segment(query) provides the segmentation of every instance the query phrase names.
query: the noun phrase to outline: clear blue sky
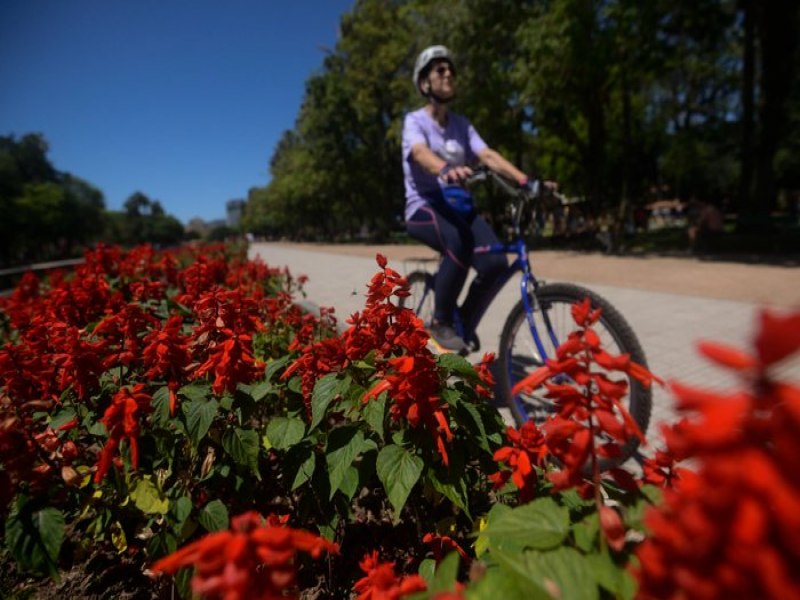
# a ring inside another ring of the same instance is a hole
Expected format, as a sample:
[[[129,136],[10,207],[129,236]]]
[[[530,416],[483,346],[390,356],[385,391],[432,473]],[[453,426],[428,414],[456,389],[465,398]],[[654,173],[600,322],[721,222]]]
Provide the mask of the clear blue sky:
[[[49,158],[57,169],[77,175],[103,190],[107,208],[117,210],[135,190],[161,202],[167,212],[186,222],[195,216],[208,220],[224,218],[226,200],[246,197],[249,188],[267,184],[269,159],[283,131],[292,128],[301,103],[306,79],[321,68],[326,49],[336,46],[340,16],[353,8],[352,0],[0,0],[0,135],[42,132],[50,145]]]

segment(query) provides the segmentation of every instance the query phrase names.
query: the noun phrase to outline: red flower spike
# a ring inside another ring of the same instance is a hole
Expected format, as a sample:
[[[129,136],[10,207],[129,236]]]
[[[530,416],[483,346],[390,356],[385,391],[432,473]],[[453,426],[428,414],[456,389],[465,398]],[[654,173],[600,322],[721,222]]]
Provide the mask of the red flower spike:
[[[543,467],[548,455],[548,447],[542,432],[533,421],[526,421],[518,431],[510,426],[507,430],[507,436],[512,445],[498,449],[493,456],[494,460],[501,466],[507,466],[511,470],[502,470],[490,477],[496,489],[500,489],[511,478],[520,491],[520,498],[524,503],[532,500],[535,496],[538,479],[537,471],[533,467]]]
[[[359,565],[365,575],[354,584],[353,591],[358,594],[357,600],[398,600],[407,595],[427,590],[427,586],[424,579],[418,575],[398,576],[395,571],[395,564],[391,562],[380,562],[378,551],[375,550],[360,561]]]
[[[760,316],[760,330],[755,339],[754,345],[761,364],[769,366],[782,360],[800,349],[800,313],[797,312],[783,316],[764,310]]]
[[[445,535],[440,535],[432,533],[423,535],[422,542],[431,547],[435,559],[438,564],[448,553],[454,551],[458,553],[467,564],[471,563],[471,559],[464,549],[454,540],[450,537]]]
[[[714,361],[741,374],[742,390],[724,394],[674,385],[679,410],[688,416],[663,432],[670,452],[658,453],[644,464],[645,481],[667,487],[661,506],[650,508],[644,516],[650,535],[637,549],[640,598],[781,598],[800,597],[800,502],[800,386],[776,380],[769,367],[800,349],[800,311],[780,318],[765,311],[761,318],[761,328],[755,338],[755,351],[751,354],[716,344],[703,344],[702,351]],[[692,459],[696,466],[693,471],[675,469],[673,457]]]
[[[250,512],[232,518],[230,530],[212,533],[158,561],[152,567],[153,571],[171,574],[183,567],[191,566],[195,569],[191,588],[197,593],[207,596],[225,598],[229,600],[272,600],[280,598],[297,598],[294,561],[297,552],[305,552],[317,560],[323,553],[338,554],[338,546],[320,537],[305,531],[263,523],[259,514]]]
[[[607,542],[612,549],[619,552],[624,548],[625,542],[625,528],[618,512],[612,508],[607,506],[601,506],[599,510],[600,525]]]
[[[151,411],[152,397],[144,391],[145,384],[138,384],[131,388],[122,388],[114,396],[111,403],[100,420],[105,426],[109,433],[109,437],[101,452],[94,478],[95,483],[99,483],[103,480],[111,465],[115,453],[118,449],[121,440],[126,439],[130,447],[131,457],[131,463],[134,470],[138,468],[138,436],[140,425],[139,417],[143,414]]]
[[[757,364],[756,358],[736,348],[733,348],[726,345],[712,342],[701,342],[697,344],[699,352],[714,362],[722,366],[739,371],[745,371],[754,368]]]

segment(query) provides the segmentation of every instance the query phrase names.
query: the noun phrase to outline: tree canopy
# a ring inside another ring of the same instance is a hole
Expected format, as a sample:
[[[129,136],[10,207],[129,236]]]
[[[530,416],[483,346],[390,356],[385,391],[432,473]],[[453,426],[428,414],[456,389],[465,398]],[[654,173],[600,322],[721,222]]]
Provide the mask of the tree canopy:
[[[625,209],[661,197],[705,200],[751,219],[797,201],[799,155],[796,141],[800,132],[800,54],[797,41],[800,8],[787,0],[759,4],[753,0],[657,0],[645,3],[628,0],[463,0],[454,4],[422,0],[359,0],[341,20],[339,41],[309,80],[294,128],[285,132],[270,159],[270,184],[251,190],[244,218],[245,227],[256,233],[306,238],[351,236],[364,227],[381,234],[396,226],[404,204],[400,148],[402,116],[423,103],[410,82],[415,56],[426,46],[442,42],[456,54],[459,95],[452,108],[468,116],[487,142],[531,174],[558,180],[566,193],[587,199],[593,209]]]
[[[0,247],[0,265],[11,265],[75,255],[86,245],[100,240],[127,245],[134,245],[145,242],[162,245],[173,244],[183,239],[183,225],[174,217],[166,214],[161,204],[138,192],[134,194],[125,202],[125,212],[106,211],[103,193],[90,183],[72,174],[59,171],[52,165],[47,155],[49,147],[45,137],[38,133],[28,133],[18,139],[14,136],[0,136]]]

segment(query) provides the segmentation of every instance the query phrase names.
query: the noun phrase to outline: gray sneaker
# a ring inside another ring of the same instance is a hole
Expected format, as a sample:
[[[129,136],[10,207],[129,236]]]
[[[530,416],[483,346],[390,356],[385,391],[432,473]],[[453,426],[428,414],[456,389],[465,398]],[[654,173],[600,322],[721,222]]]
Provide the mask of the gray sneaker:
[[[463,339],[458,335],[452,325],[445,323],[431,323],[428,329],[432,339],[436,344],[444,350],[454,352],[463,352],[467,350],[467,346]]]

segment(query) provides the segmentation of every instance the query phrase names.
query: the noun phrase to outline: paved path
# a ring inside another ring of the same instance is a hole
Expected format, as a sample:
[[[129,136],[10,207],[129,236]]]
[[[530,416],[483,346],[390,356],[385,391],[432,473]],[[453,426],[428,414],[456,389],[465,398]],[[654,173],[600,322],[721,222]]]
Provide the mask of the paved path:
[[[726,263],[706,263],[692,259],[668,258],[631,258],[548,251],[531,254],[535,273],[548,281],[567,281],[585,285],[608,299],[627,319],[640,339],[652,371],[665,379],[716,389],[732,388],[737,382],[727,372],[714,368],[697,355],[694,346],[698,339],[716,340],[747,348],[761,306],[769,306],[777,310],[800,307],[800,268]],[[421,266],[435,270],[435,252],[420,246],[334,246],[269,243],[255,243],[250,248],[250,258],[259,256],[271,266],[287,266],[293,275],[305,274],[310,278],[305,287],[308,299],[319,305],[332,306],[341,320],[363,307],[366,284],[378,269],[374,257],[378,251],[389,257],[389,265],[401,272],[409,272]],[[486,351],[496,351],[505,318],[518,299],[518,288],[510,282],[495,301],[477,331]],[[658,423],[675,419],[672,396],[667,389],[656,389],[654,395],[654,408],[650,431],[651,440],[657,430]],[[780,369],[793,379],[800,380],[800,362],[800,357]]]

